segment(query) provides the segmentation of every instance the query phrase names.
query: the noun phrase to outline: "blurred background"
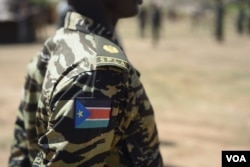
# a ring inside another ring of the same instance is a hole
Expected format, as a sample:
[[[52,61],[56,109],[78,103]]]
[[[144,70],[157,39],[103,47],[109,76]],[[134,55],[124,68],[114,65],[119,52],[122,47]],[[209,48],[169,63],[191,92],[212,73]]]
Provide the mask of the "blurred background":
[[[154,107],[161,143],[161,149],[164,160],[165,167],[221,167],[221,150],[250,150],[250,17],[250,0],[145,0],[137,17],[121,20],[117,26],[117,33],[130,61],[141,73],[141,79]],[[0,104],[1,108],[0,117],[0,165],[7,164],[16,113],[21,95],[27,63],[41,48],[46,39],[62,26],[67,6],[63,0],[0,0],[0,92]]]

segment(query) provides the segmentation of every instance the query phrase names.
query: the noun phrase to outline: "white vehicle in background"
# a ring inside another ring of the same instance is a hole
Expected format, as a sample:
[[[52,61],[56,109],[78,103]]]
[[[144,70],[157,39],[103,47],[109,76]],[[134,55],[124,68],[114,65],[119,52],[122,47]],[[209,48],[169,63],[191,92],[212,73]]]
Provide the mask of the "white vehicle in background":
[[[12,10],[14,9],[12,9],[13,5],[13,1],[11,0],[0,0],[0,22],[7,21],[14,21],[15,19],[15,14]]]
[[[17,42],[17,35],[18,27],[15,10],[14,7],[13,0],[0,0],[0,44]]]
[[[49,0],[0,0],[0,44],[19,43],[29,43],[38,41],[43,38],[45,33],[41,34],[44,30],[47,23],[53,23],[53,15],[54,9],[53,7],[56,2]]]

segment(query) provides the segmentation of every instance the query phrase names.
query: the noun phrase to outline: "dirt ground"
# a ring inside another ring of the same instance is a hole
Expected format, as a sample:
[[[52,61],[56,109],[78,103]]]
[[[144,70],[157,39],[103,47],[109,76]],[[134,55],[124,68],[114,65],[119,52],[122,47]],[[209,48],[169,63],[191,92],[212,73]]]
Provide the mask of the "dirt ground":
[[[138,37],[138,31],[135,19],[123,20],[119,25],[118,30],[124,47],[130,60],[141,73],[141,79],[154,107],[161,143],[161,150],[164,160],[165,167],[217,167],[221,166],[221,150],[250,150],[250,144],[250,37],[246,35],[239,36],[235,34],[232,25],[227,29],[224,43],[217,43],[213,38],[211,29],[207,25],[193,29],[185,22],[165,22],[164,30],[162,33],[162,38],[158,46],[154,47],[150,38],[150,30],[144,40]],[[0,117],[0,162],[1,166],[6,166],[8,157],[16,111],[18,107],[25,71],[26,65],[30,59],[41,47],[40,43],[35,44],[17,45],[1,45],[0,48],[0,93],[0,104],[1,108]],[[48,30],[48,34],[54,29],[50,27]]]

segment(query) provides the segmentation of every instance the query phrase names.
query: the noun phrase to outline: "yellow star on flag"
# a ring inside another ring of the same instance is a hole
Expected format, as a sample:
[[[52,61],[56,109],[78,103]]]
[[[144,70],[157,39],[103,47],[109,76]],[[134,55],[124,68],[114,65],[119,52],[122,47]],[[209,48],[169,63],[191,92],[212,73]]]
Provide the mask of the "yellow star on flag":
[[[79,117],[83,117],[83,111],[79,110],[77,114]]]

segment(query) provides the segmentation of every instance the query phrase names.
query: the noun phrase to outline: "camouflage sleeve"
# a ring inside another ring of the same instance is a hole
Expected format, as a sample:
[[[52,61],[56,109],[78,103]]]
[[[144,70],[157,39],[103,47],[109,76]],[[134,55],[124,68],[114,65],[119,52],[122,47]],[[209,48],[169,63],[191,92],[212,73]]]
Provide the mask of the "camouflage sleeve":
[[[154,112],[151,104],[146,94],[142,84],[139,79],[138,73],[133,69],[130,72],[131,76],[129,80],[128,98],[127,105],[127,112],[131,121],[125,133],[125,136],[121,140],[118,147],[120,147],[119,150],[122,150],[121,157],[121,162],[128,164],[129,160],[131,164],[127,166],[143,167],[147,166],[148,167],[159,167],[163,166],[162,158],[160,153],[159,146],[159,142],[157,129],[154,116]]]
[[[31,166],[33,160],[38,151],[37,139],[36,128],[35,130],[36,123],[36,119],[37,103],[40,96],[40,92],[44,74],[45,68],[45,61],[46,57],[44,57],[44,53],[42,52],[35,56],[32,60],[28,65],[26,78],[24,86],[23,94],[15,123],[14,132],[14,137],[12,142],[9,160],[8,167],[27,167]]]
[[[44,94],[41,103],[39,106],[38,120],[39,144],[42,150],[36,158],[33,164],[34,167],[43,166],[90,166],[103,167],[110,150],[114,136],[114,128],[116,125],[117,116],[119,111],[119,102],[123,92],[124,84],[124,73],[118,68],[106,66],[108,67],[98,67],[98,69],[93,71],[79,73],[73,77],[64,77],[57,83],[56,83],[50,98],[50,94]],[[78,71],[76,69],[71,71]]]

